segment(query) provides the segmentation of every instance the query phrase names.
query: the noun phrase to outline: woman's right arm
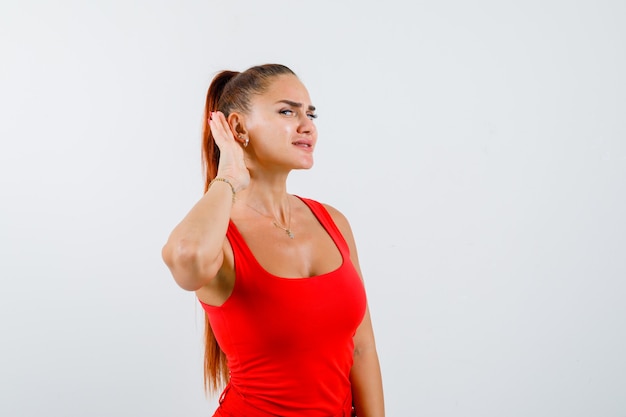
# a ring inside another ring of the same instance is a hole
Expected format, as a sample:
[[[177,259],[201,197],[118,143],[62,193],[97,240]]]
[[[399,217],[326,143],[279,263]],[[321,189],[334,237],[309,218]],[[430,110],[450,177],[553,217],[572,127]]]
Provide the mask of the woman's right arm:
[[[198,201],[178,225],[174,228],[162,250],[162,257],[180,288],[190,291],[195,291],[206,285],[216,276],[222,265],[224,257],[223,249],[234,197],[231,184],[237,192],[248,186],[249,175],[243,159],[243,152],[240,145],[235,141],[228,124],[222,113],[213,113],[210,125],[216,143],[220,149],[220,160],[217,177],[226,179],[229,183],[222,181],[214,181],[202,198]]]
[[[217,273],[221,267],[223,259],[223,245],[228,225],[232,203],[232,192],[228,183],[216,181],[177,226],[173,230],[162,250],[162,256],[164,261],[169,268],[177,284],[185,290],[194,291],[207,284]]]

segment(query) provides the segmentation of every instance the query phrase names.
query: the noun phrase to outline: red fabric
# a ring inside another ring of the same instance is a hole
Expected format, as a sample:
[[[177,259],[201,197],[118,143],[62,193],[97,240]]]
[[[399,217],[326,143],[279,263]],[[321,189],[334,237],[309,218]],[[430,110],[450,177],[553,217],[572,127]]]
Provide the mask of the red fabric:
[[[273,414],[265,412],[253,406],[235,389],[228,385],[224,391],[220,399],[220,406],[212,417],[271,417],[292,415],[294,414],[284,414],[285,410],[281,411],[282,414]],[[351,394],[345,400],[339,411],[335,414],[326,417],[355,417],[354,411],[351,405]]]
[[[351,402],[351,389],[349,376],[353,361],[353,336],[364,315],[366,304],[365,290],[350,258],[349,247],[329,214],[321,204],[311,200],[303,199],[336,244],[343,258],[342,266],[330,273],[306,278],[280,278],[265,271],[256,260],[233,223],[229,225],[227,236],[233,249],[236,277],[233,293],[220,308],[201,303],[208,316],[218,343],[227,356],[231,375],[230,385],[224,392],[216,416],[240,417],[291,416],[323,417],[350,416]]]

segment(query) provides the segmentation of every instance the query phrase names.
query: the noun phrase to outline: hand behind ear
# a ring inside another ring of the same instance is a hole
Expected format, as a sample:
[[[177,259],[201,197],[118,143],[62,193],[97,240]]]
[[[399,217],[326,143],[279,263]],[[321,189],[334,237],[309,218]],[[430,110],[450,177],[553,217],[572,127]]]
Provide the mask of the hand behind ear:
[[[244,159],[244,152],[241,144],[236,141],[231,127],[224,116],[222,112],[212,112],[209,124],[214,140],[220,151],[220,158],[218,168],[217,177],[223,177],[229,179],[237,191],[244,189],[249,185],[250,179],[250,175]]]

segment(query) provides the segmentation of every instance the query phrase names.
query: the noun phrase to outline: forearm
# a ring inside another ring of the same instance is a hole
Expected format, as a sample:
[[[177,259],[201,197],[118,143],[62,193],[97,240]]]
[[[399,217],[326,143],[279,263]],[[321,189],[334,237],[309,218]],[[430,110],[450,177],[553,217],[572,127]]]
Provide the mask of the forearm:
[[[220,181],[214,183],[200,200],[193,207],[171,233],[162,251],[163,259],[170,269],[176,281],[182,288],[192,291],[207,283],[205,281],[215,275],[221,265],[223,245],[227,229],[233,202],[233,194],[229,184]]]
[[[384,408],[384,402],[381,372],[377,353],[374,345],[362,350],[355,351],[354,362],[351,372],[351,377],[353,400],[356,411],[357,417],[382,417],[385,415]]]

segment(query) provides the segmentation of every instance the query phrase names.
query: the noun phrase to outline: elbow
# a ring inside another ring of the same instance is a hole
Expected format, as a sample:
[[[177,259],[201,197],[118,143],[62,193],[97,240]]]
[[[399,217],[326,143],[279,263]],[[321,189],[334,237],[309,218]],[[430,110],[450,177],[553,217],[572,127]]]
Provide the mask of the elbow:
[[[162,259],[169,268],[176,283],[183,289],[189,291],[195,291],[206,285],[209,280],[217,274],[217,270],[212,267],[216,262],[207,262],[206,256],[196,245],[186,244],[182,242],[173,243],[168,241],[162,250]]]

